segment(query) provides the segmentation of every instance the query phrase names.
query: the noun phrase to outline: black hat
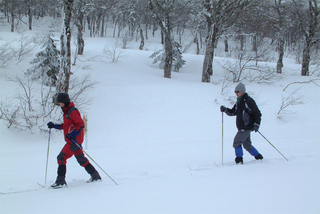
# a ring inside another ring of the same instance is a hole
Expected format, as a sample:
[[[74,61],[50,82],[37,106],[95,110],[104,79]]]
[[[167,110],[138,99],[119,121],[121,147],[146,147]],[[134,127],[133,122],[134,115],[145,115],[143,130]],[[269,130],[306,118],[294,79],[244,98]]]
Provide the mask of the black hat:
[[[68,94],[66,93],[59,93],[56,100],[57,103],[66,103],[64,104],[69,103],[70,103],[70,99]]]

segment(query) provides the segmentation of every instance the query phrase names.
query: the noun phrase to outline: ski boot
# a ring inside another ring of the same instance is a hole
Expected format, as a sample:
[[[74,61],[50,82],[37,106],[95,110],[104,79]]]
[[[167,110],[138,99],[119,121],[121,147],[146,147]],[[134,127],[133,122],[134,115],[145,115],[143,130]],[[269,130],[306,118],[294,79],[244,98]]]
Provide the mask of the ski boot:
[[[67,184],[65,180],[65,176],[58,176],[56,182],[50,186],[55,189],[65,187],[67,187]]]
[[[236,157],[235,160],[236,164],[240,164],[238,163],[243,164],[243,157]]]
[[[263,156],[259,153],[256,157],[255,155],[255,159],[258,160],[262,160],[263,158]]]
[[[88,181],[88,183],[91,182],[97,181],[101,181],[101,178],[98,172],[90,162],[89,165],[88,163],[86,167],[85,165],[85,169],[88,173],[89,175],[90,173],[91,177]]]
[[[101,181],[101,178],[98,172],[96,170],[95,172],[91,174],[91,177],[88,181],[88,183],[96,181]]]

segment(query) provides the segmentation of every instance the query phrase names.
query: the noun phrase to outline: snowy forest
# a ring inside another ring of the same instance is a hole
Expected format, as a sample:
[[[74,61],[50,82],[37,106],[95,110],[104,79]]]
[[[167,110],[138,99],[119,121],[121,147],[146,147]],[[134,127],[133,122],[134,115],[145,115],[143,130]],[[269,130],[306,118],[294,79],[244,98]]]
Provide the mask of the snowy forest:
[[[320,0],[0,0],[0,160],[2,164],[0,180],[0,213],[47,213],[176,214],[245,214],[256,212],[263,214],[320,214],[320,113],[319,109],[320,101]],[[86,183],[91,176],[79,164],[75,157],[68,159],[66,176],[67,188],[51,189],[57,177],[57,157],[66,141],[63,131],[49,128],[48,123],[60,124],[64,121],[62,109],[56,103],[56,95],[66,91],[86,124],[83,150],[100,174],[102,182]],[[221,111],[221,105],[231,109],[237,101],[236,88],[239,83],[244,83],[246,94],[255,101],[262,115],[259,132],[250,131],[250,141],[264,158],[257,160],[248,152],[243,149],[243,164],[236,164],[233,143],[238,130],[236,117],[230,117]]]
[[[83,31],[90,31],[90,37],[105,37],[108,23],[114,24],[113,37],[120,37],[123,32],[127,40],[140,39],[141,43],[140,49],[142,50],[145,41],[157,31],[161,31],[161,43],[165,46],[164,69],[164,77],[170,78],[174,59],[173,48],[174,41],[180,43],[185,33],[190,33],[194,37],[188,42],[197,44],[197,54],[205,54],[203,66],[202,82],[209,82],[213,72],[212,63],[215,54],[214,50],[219,40],[223,40],[225,45],[225,52],[230,52],[229,40],[239,40],[239,50],[244,50],[246,43],[250,41],[251,50],[256,53],[254,60],[258,61],[267,59],[266,52],[271,51],[277,52],[278,56],[271,59],[277,61],[276,73],[282,73],[284,52],[287,50],[295,53],[297,61],[302,64],[301,75],[308,76],[314,72],[310,70],[310,65],[319,64],[317,57],[319,51],[320,29],[320,11],[319,0],[267,0],[263,1],[255,0],[158,0],[56,0],[45,1],[41,0],[1,0],[1,10],[7,22],[11,24],[11,31],[14,32],[19,25],[27,24],[32,31],[33,20],[49,16],[55,18],[64,17],[64,31],[66,43],[66,51],[61,52],[62,56],[70,57],[69,49],[71,36],[69,31],[72,24],[77,27],[77,51],[79,55],[83,54],[85,46],[83,38]],[[70,63],[68,59],[62,67],[66,73],[66,78],[68,81],[67,69]],[[153,34],[148,36],[147,29],[152,29]],[[28,17],[28,23],[24,22],[22,17]]]
[[[23,36],[19,39],[17,48],[13,48],[11,42],[0,45],[0,66],[4,67],[9,63],[17,64],[24,60],[28,54],[40,45],[44,49],[37,53],[30,66],[25,72],[30,81],[41,80],[43,85],[51,88],[46,92],[42,94],[41,103],[43,114],[36,116],[31,116],[37,118],[50,117],[55,105],[49,104],[58,92],[69,92],[70,88],[77,88],[73,93],[73,100],[79,98],[82,92],[94,86],[95,82],[91,81],[89,76],[70,86],[72,71],[72,65],[76,65],[78,57],[84,54],[86,49],[84,34],[90,37],[103,38],[111,31],[113,37],[119,39],[121,44],[113,44],[103,50],[115,64],[130,41],[140,42],[139,50],[144,50],[145,42],[157,34],[161,34],[159,44],[163,45],[162,49],[155,52],[150,56],[155,64],[160,62],[160,68],[164,70],[164,78],[171,78],[172,72],[178,72],[187,63],[183,58],[184,52],[204,56],[202,74],[199,78],[202,82],[209,83],[214,72],[214,57],[218,56],[236,59],[235,63],[226,63],[221,65],[226,72],[225,79],[226,86],[230,82],[237,82],[247,79],[258,82],[267,82],[274,78],[276,74],[281,74],[284,63],[284,57],[294,58],[297,64],[301,64],[301,76],[319,76],[320,60],[319,54],[320,46],[320,5],[319,0],[231,0],[91,0],[2,0],[0,6],[2,25],[11,25],[11,32],[19,32],[20,26],[28,26],[29,32],[33,30],[34,22],[49,17],[53,20],[50,27],[50,33],[34,38]],[[24,83],[20,77],[10,79],[23,87],[25,92],[20,99],[25,104],[24,111],[33,111],[30,83]],[[9,104],[1,101],[1,117],[8,121],[8,127],[18,123],[15,118],[19,109],[12,109]],[[259,62],[274,62],[277,66],[261,66]],[[34,122],[27,116],[27,127],[33,127]],[[218,45],[224,45],[224,51],[216,51]],[[60,37],[54,39],[54,34]]]

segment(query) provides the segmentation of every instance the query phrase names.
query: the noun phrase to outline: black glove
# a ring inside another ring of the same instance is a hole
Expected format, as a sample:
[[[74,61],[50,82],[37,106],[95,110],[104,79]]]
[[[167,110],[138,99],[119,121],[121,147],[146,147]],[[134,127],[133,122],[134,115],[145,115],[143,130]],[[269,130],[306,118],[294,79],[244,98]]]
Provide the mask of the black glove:
[[[254,126],[252,130],[253,131],[257,132],[259,129],[259,125],[258,124],[254,124]]]
[[[221,106],[220,109],[221,112],[224,112],[228,109],[224,106]]]
[[[47,125],[49,129],[54,128],[54,123],[53,122],[49,122]]]
[[[50,121],[47,125],[49,129],[53,128],[58,129],[60,130],[61,128],[61,124],[54,124],[54,123]]]

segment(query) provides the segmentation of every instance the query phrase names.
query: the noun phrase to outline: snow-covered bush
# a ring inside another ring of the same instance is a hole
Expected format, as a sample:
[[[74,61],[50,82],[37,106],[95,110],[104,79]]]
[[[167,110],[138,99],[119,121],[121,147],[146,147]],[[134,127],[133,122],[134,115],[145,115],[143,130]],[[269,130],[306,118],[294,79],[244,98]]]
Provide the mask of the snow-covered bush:
[[[180,50],[181,46],[178,42],[172,41],[172,53],[173,59],[172,66],[172,70],[176,72],[179,72],[180,68],[182,68],[184,64],[185,66],[186,61],[182,59],[182,53]],[[159,67],[161,69],[163,69],[165,64],[165,55],[164,48],[153,53],[150,57],[150,58],[154,59],[152,64],[157,64],[155,63],[160,62]]]
[[[44,50],[36,54],[36,58],[31,62],[30,63],[34,65],[26,71],[28,72],[26,73],[30,74],[32,79],[37,80],[41,79],[42,83],[45,85],[50,86],[54,86],[56,85],[57,77],[59,73],[60,67],[60,52],[56,47],[52,38],[48,35],[43,46]]]

